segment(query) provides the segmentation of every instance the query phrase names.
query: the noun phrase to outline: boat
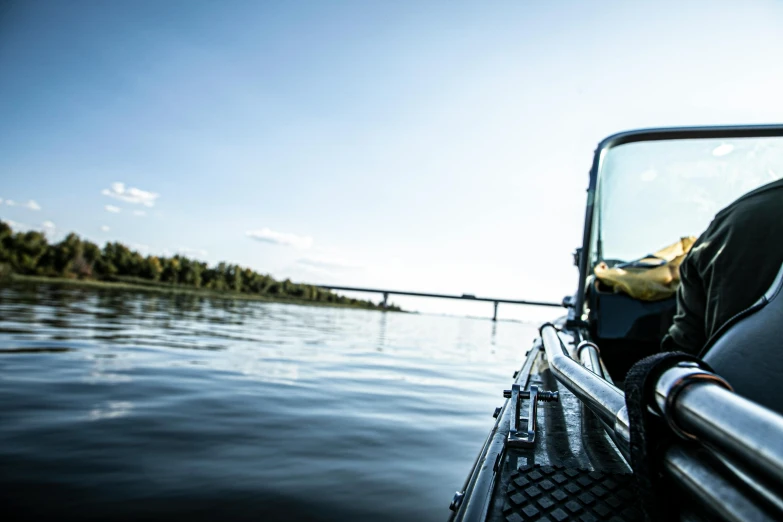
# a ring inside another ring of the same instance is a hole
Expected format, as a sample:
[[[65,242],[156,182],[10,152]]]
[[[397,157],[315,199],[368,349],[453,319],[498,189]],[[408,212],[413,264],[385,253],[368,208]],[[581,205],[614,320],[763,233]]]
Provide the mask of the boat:
[[[676,310],[677,262],[718,211],[747,192],[783,176],[783,125],[646,129],[623,132],[604,138],[595,150],[589,176],[582,243],[573,256],[579,272],[575,293],[563,299],[564,315],[540,326],[539,335],[525,354],[521,367],[503,386],[504,404],[493,412],[495,419],[462,488],[452,497],[450,521],[467,521],[664,520],[783,520],[783,325],[783,268],[760,301],[725,324],[699,359],[675,360],[648,377],[642,390],[627,387],[628,370],[638,361],[656,352]],[[632,274],[625,287],[608,277],[597,277],[599,273]]]

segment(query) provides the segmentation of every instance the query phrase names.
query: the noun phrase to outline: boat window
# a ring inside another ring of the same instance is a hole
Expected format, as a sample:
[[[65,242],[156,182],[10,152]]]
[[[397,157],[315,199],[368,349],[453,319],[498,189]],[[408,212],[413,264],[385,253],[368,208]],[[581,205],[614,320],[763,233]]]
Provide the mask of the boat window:
[[[682,237],[700,235],[719,211],[736,199],[754,189],[783,177],[783,138],[706,139],[690,139],[635,142],[612,147],[603,153],[600,165],[596,193],[596,217],[592,236],[591,255],[593,262],[606,261],[610,264],[635,260],[673,243]]]

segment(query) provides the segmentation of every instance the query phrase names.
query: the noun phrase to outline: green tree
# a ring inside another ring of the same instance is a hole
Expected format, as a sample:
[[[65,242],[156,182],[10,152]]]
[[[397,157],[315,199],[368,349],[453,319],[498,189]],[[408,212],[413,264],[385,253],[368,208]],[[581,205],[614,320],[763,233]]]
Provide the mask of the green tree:
[[[280,282],[268,275],[258,273],[249,268],[223,262],[210,268],[206,263],[178,255],[171,258],[151,256],[146,257],[118,242],[107,242],[102,249],[73,233],[69,234],[59,243],[49,245],[44,234],[35,231],[14,233],[8,223],[0,222],[0,272],[7,273],[11,271],[22,274],[88,278],[111,279],[117,276],[133,277],[173,284],[180,284],[198,288],[203,287],[216,290],[262,294],[333,303],[344,303],[372,307],[374,303],[349,298],[309,285],[293,283],[288,279]],[[393,306],[389,308],[400,310]]]
[[[38,274],[38,262],[46,253],[48,249],[48,244],[46,238],[41,232],[33,231],[29,231],[25,233],[20,232],[15,234],[10,242],[11,253],[10,258],[10,263],[14,271],[23,274],[34,275]]]
[[[125,274],[135,277],[140,277],[144,270],[145,266],[145,259],[139,252],[135,251],[131,251],[127,258],[127,264],[125,270]]]
[[[161,258],[162,269],[160,280],[167,283],[176,284],[179,282],[179,278],[180,264],[179,260],[176,256],[173,258]]]
[[[122,275],[130,275],[131,251],[127,246],[117,242],[112,242],[105,245],[102,252],[102,261],[101,272],[107,276]]]
[[[140,275],[144,278],[153,281],[159,281],[163,270],[161,263],[158,257],[154,256],[147,256],[144,261],[142,270]]]
[[[180,270],[180,281],[184,284],[198,288],[201,287],[202,281],[203,266],[197,261],[182,257],[176,256],[181,265]]]
[[[7,223],[0,221],[0,262],[10,262],[11,260],[13,237],[13,232],[11,228]]]

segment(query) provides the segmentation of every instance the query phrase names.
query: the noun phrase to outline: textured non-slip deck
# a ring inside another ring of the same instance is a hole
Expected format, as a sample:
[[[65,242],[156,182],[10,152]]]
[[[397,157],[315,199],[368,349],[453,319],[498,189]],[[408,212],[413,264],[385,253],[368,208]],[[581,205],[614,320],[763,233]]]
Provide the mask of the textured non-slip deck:
[[[556,466],[525,465],[512,473],[506,487],[503,513],[507,522],[542,521],[562,522],[568,520],[576,520],[584,522],[602,521],[627,522],[643,520],[643,515],[636,505],[636,500],[630,485],[632,477],[628,474],[615,474]]]

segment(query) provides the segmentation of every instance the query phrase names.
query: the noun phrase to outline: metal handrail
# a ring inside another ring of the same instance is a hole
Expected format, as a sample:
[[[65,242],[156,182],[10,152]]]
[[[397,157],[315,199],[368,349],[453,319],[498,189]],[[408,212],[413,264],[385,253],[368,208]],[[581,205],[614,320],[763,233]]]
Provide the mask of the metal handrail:
[[[622,391],[572,359],[563,345],[553,324],[545,324],[541,329],[542,342],[546,353],[550,368],[559,381],[590,408],[603,423],[611,429],[610,434],[620,450],[625,454],[629,452],[630,437],[629,420],[626,408],[624,395]]]
[[[694,384],[684,388],[679,394],[671,410],[664,410],[664,415],[670,418],[678,427],[696,439],[729,458],[731,462],[754,475],[758,473],[767,480],[778,485],[778,489],[783,489],[783,417],[720,386],[707,384]]]
[[[761,479],[761,484],[748,484],[760,496],[780,495],[783,482],[783,417],[732,392],[728,384],[719,377],[703,370],[693,363],[686,363],[664,372],[657,382],[655,390],[658,411],[669,423],[677,434],[700,442],[739,470],[729,470],[732,479],[726,479],[726,472],[698,463],[688,452],[670,451],[664,456],[665,467],[681,485],[706,503],[719,503],[715,508],[725,519],[734,519],[735,510],[743,511],[753,501],[740,492],[721,497],[694,485],[693,477],[706,477],[715,484],[725,484],[737,480],[743,483],[742,473],[751,480]],[[621,391],[570,357],[553,325],[547,324],[541,328],[541,335],[550,368],[559,381],[587,405],[605,425],[609,434],[622,452],[627,455],[630,438],[628,414]],[[600,361],[600,353],[585,348],[582,359],[591,367]],[[778,497],[774,503],[778,513],[783,502]],[[773,492],[762,484],[772,484]]]
[[[711,455],[704,453],[700,454],[691,448],[676,446],[671,446],[664,455],[664,468],[670,477],[693,498],[697,500],[703,509],[712,515],[733,522],[743,522],[751,520],[759,522],[779,520],[779,513],[776,513],[775,506],[756,498],[741,488],[737,488],[735,482],[728,471]]]
[[[583,366],[594,373],[601,378],[605,378],[603,367],[600,358],[600,351],[596,345],[589,341],[583,341],[577,346],[576,351],[577,357]]]

